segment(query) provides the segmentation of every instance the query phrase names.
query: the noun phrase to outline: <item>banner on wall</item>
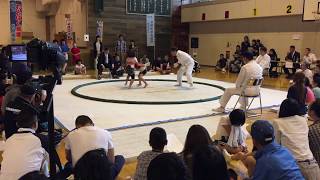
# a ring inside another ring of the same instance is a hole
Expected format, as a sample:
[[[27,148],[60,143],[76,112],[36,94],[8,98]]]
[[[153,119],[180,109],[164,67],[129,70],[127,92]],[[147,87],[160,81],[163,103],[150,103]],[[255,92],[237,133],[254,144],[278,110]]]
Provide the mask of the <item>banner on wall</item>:
[[[100,36],[102,41],[103,37],[103,21],[102,20],[98,20],[97,23],[97,29],[96,36]]]
[[[147,44],[148,48],[150,46],[155,46],[155,18],[154,14],[147,14],[146,17],[146,28],[147,40]]]
[[[70,14],[69,16],[66,16],[66,27],[67,31],[66,32],[67,40],[69,40],[73,39],[73,35],[72,31],[73,33],[72,26],[72,22]]]
[[[21,43],[22,41],[22,0],[10,0],[10,27],[11,37],[11,41],[15,43]]]

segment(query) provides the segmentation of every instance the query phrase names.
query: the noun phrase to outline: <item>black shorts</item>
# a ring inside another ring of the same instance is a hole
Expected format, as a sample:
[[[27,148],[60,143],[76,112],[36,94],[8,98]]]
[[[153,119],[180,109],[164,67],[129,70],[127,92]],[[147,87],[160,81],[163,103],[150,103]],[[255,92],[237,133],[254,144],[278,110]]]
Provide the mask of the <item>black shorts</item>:
[[[127,66],[126,69],[126,71],[129,77],[131,77],[131,79],[135,79],[135,74],[134,70],[131,66]]]
[[[142,75],[146,75],[147,73],[147,69],[145,69],[145,70],[140,72],[139,75],[139,76]]]

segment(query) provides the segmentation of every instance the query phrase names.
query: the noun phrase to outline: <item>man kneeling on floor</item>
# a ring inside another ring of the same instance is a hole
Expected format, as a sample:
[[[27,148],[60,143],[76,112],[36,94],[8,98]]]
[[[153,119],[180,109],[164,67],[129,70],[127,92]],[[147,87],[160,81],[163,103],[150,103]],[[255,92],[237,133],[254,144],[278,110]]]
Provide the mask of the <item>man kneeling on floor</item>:
[[[262,73],[263,71],[260,65],[254,60],[253,59],[253,54],[249,52],[247,52],[243,54],[243,60],[245,64],[241,69],[236,81],[236,87],[234,88],[226,88],[224,93],[220,100],[220,107],[216,109],[213,109],[213,111],[220,112],[224,112],[226,106],[230,99],[233,95],[240,95],[244,87],[245,87],[247,88],[246,89],[245,95],[256,95],[260,91],[260,87],[247,87],[245,86],[247,86],[248,80],[253,79],[258,79],[262,78]],[[245,105],[249,103],[245,103],[246,100],[247,102],[247,98],[240,98],[240,105],[241,105],[240,109],[246,109]]]
[[[66,158],[68,161],[65,168],[65,172],[61,175],[64,177],[68,177],[72,171],[71,169],[75,167],[79,159],[85,154],[90,151],[98,149],[103,149],[106,151],[108,159],[112,164],[111,169],[111,174],[113,179],[115,179],[121,170],[124,165],[125,161],[124,157],[120,155],[114,156],[114,146],[112,140],[111,134],[107,131],[103,129],[94,126],[93,121],[87,116],[82,115],[78,116],[75,122],[76,129],[70,132],[66,138],[65,141]],[[72,162],[72,168],[70,167]]]

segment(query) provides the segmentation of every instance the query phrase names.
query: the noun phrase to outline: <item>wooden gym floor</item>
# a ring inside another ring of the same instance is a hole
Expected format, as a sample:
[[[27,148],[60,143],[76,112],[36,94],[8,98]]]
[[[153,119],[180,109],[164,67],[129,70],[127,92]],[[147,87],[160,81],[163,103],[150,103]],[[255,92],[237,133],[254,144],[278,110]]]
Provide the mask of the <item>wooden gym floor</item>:
[[[223,73],[219,71],[215,71],[213,67],[202,67],[200,73],[194,74],[195,77],[217,80],[229,82],[235,82],[237,77],[237,74],[229,73]],[[282,75],[277,78],[273,78],[265,77],[263,85],[263,87],[268,88],[286,91],[287,90],[289,85],[289,81],[286,79],[284,75]],[[131,161],[126,163],[126,164],[122,170],[118,178],[118,180],[127,180],[134,175],[136,167],[136,161]],[[249,122],[250,120],[261,119],[268,119],[268,120],[276,118],[277,114],[269,111],[271,110],[265,109],[262,117],[249,118]],[[64,145],[62,142],[61,144],[58,148],[58,152],[62,162],[64,163],[66,162],[64,150]],[[89,71],[88,74],[93,76],[95,75],[94,71]],[[249,140],[249,144],[250,146],[250,142]]]

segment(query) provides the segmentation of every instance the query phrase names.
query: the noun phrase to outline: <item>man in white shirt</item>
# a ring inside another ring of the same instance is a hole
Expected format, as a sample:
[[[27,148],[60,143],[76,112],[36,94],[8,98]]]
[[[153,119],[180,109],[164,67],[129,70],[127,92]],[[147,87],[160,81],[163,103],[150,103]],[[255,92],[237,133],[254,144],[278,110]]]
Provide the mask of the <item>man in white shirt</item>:
[[[316,55],[313,53],[311,53],[311,49],[310,48],[306,48],[305,50],[305,54],[303,58],[303,62],[304,62],[309,65],[316,63],[317,59]]]
[[[311,85],[313,82],[313,72],[309,69],[308,68],[309,65],[305,62],[304,62],[300,65],[300,69],[297,70],[297,72],[301,72],[305,74],[306,78],[308,78],[308,79]]]
[[[179,69],[177,73],[177,82],[178,82],[177,86],[182,86],[182,77],[184,73],[186,74],[188,83],[189,83],[190,87],[193,87],[192,72],[193,72],[194,64],[194,59],[187,53],[177,49],[178,48],[172,48],[171,50],[171,54],[172,56],[176,56],[178,60],[178,67]]]
[[[267,53],[267,48],[265,47],[261,47],[259,53],[261,54],[256,58],[256,62],[260,65],[263,70],[271,68],[270,67],[270,63],[271,59],[269,55]]]
[[[28,173],[36,171],[40,171],[48,177],[48,155],[44,148],[42,148],[41,142],[39,138],[34,135],[36,130],[38,126],[38,121],[37,114],[35,110],[25,109],[20,112],[16,119],[17,125],[19,128],[17,133],[13,134],[10,138],[6,140],[2,157],[3,159],[1,165],[0,180],[16,180]]]
[[[308,180],[316,180],[320,179],[320,170],[318,165],[310,149],[309,144],[308,134],[309,130],[307,121],[307,118],[297,115],[300,107],[297,101],[292,99],[287,99],[282,102],[280,107],[279,116],[281,118],[273,120],[273,126],[275,130],[275,138],[278,143],[284,146],[289,149],[297,161],[298,166],[299,166],[304,177]]]
[[[114,180],[121,170],[125,162],[124,157],[119,155],[114,157],[114,146],[112,140],[111,134],[107,131],[103,129],[94,126],[94,124],[91,119],[87,116],[82,115],[82,116],[77,117],[75,124],[76,125],[76,129],[68,134],[65,140],[66,159],[70,162],[72,162],[72,167],[74,167],[78,161],[83,155],[89,151],[103,148],[106,152],[109,160],[112,164],[111,170],[112,176]],[[64,175],[68,176],[69,174]]]
[[[263,71],[260,65],[254,60],[253,59],[253,54],[249,52],[247,52],[243,54],[243,59],[245,63],[245,65],[241,68],[240,72],[236,81],[236,87],[234,88],[227,88],[224,93],[220,99],[220,107],[216,109],[213,109],[213,111],[220,112],[225,112],[225,108],[230,99],[233,95],[239,95],[242,91],[245,86],[246,90],[245,94],[248,95],[257,95],[260,91],[260,87],[254,86],[250,87],[246,87],[249,80],[252,79],[258,79],[262,78],[262,71]],[[247,98],[241,98],[240,101],[240,105],[241,105],[240,109],[246,109],[245,104],[249,104],[244,102],[247,101]]]

